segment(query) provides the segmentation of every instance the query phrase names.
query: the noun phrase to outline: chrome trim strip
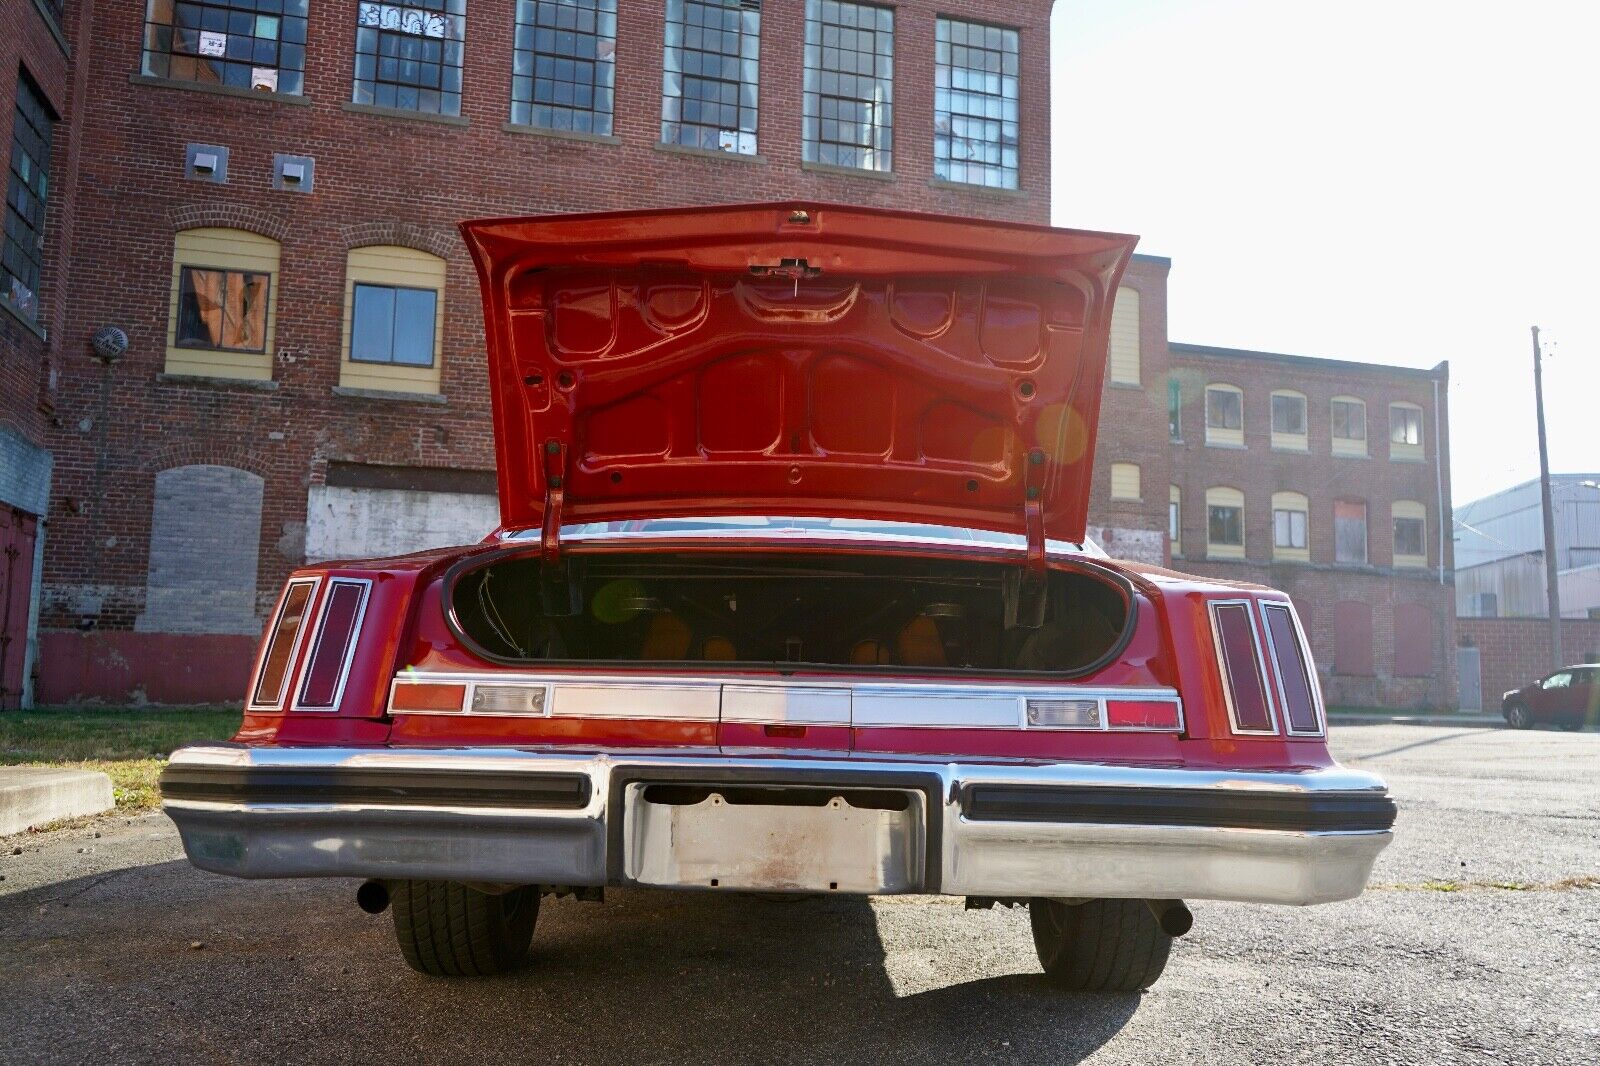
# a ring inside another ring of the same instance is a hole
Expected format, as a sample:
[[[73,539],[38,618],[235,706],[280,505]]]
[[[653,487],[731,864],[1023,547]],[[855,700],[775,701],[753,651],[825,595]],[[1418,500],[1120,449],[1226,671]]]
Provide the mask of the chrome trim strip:
[[[728,685],[721,687],[721,722],[729,724],[814,726],[850,728],[853,716],[853,692],[849,686],[830,687],[773,685]]]
[[[1234,734],[1250,736],[1279,736],[1280,731],[1276,709],[1268,680],[1263,670],[1263,651],[1251,598],[1228,598],[1208,600],[1208,611],[1212,629],[1213,642],[1231,728]],[[1224,606],[1237,606],[1242,608],[1251,633],[1254,660],[1252,665],[1259,679],[1269,718],[1270,729],[1244,729],[1239,723],[1232,680],[1217,618],[1217,609]]]
[[[1272,663],[1272,671],[1281,710],[1281,723],[1286,735],[1300,737],[1320,737],[1326,735],[1326,721],[1321,705],[1320,687],[1315,676],[1315,667],[1296,613],[1291,602],[1262,600],[1258,603],[1261,619],[1261,628]],[[1307,689],[1310,694],[1315,727],[1310,730],[1296,730],[1289,712],[1287,692],[1271,627],[1267,615],[1269,609],[1286,611],[1298,645],[1302,667],[1306,674]]]
[[[536,715],[505,713],[506,717],[630,719],[875,728],[959,729],[1008,729],[1041,731],[1182,733],[1186,725],[1182,698],[1171,688],[1019,684],[1007,682],[949,682],[794,680],[761,681],[746,675],[700,677],[502,672],[403,671],[390,682],[390,715],[491,715],[470,710],[477,684],[544,686],[544,714]],[[468,686],[462,711],[414,711],[393,709],[393,688],[400,683],[462,684]],[[1025,710],[1029,700],[1091,699],[1099,702],[1099,727],[1029,725]],[[1178,728],[1146,727],[1110,728],[1107,701],[1170,703],[1178,708]],[[653,698],[643,705],[625,702],[629,694],[670,695],[664,702]],[[715,707],[705,696],[716,694]]]
[[[320,588],[323,578],[319,575],[291,579],[286,582],[271,617],[271,622],[259,646],[255,667],[251,674],[245,710],[275,712],[282,710],[297,679],[296,672],[297,661],[307,632],[312,628],[311,623],[318,610]],[[290,590],[297,585],[310,585],[311,589],[307,602],[305,616],[297,632],[286,663],[282,687],[276,699],[270,702],[258,702],[256,699],[268,651],[277,635]]]
[[[315,636],[308,648],[307,669],[302,671],[291,708],[291,712],[320,713],[337,713],[340,708],[361,632],[373,584],[373,579],[338,576],[329,578],[322,608],[318,614]],[[307,707],[302,704],[309,679],[309,666],[320,647],[327,619],[327,603],[341,584],[360,588],[360,595],[352,625],[351,634],[339,669],[338,678],[330,705],[325,707]]]

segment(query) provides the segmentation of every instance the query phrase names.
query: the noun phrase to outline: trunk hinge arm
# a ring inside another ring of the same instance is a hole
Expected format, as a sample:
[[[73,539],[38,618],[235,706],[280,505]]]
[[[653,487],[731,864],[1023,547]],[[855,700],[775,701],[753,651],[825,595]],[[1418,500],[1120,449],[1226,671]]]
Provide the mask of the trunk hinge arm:
[[[560,534],[563,516],[565,489],[566,446],[558,440],[550,439],[544,446],[544,467],[545,495],[541,536],[541,554],[547,564],[555,565],[560,563]]]
[[[1017,584],[1014,610],[1010,611],[1009,625],[1025,628],[1037,628],[1043,624],[1046,612],[1048,587],[1047,552],[1043,504],[1044,484],[1047,468],[1045,452],[1034,448],[1028,453],[1025,469],[1024,523],[1026,540],[1025,555]]]
[[[575,580],[568,559],[562,554],[560,540],[564,514],[567,448],[560,440],[550,439],[543,445],[543,462],[545,485],[543,520],[541,532],[541,561],[539,587],[542,611],[550,617],[570,617],[582,612],[581,582]]]

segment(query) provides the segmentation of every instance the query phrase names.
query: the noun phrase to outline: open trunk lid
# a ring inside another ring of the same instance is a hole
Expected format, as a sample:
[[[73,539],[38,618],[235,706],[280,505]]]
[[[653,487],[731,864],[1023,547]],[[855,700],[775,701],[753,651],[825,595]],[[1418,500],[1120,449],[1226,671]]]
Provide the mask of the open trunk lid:
[[[805,202],[474,221],[461,226],[482,282],[503,525],[543,529],[550,550],[562,524],[690,515],[791,514],[937,523],[1024,534],[1042,557],[1044,539],[1083,540],[1113,296],[1135,237]]]

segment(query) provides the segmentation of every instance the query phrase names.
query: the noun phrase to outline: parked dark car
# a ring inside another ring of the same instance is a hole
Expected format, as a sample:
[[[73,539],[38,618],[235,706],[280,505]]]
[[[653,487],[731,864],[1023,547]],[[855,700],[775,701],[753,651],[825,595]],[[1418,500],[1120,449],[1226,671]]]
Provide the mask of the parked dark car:
[[[1568,730],[1580,730],[1585,722],[1600,711],[1600,664],[1583,664],[1563,668],[1521,688],[1505,692],[1502,699],[1502,713],[1510,728],[1525,729],[1541,723],[1552,723]]]

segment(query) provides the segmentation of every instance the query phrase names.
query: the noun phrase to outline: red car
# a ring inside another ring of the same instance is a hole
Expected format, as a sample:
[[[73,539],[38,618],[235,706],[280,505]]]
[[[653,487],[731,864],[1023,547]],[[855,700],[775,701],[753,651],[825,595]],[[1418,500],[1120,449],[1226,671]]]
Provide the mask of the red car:
[[[391,908],[403,958],[425,974],[480,974],[512,967],[525,955],[542,895],[598,898],[606,886],[805,893],[954,895],[974,906],[1026,904],[1043,969],[1066,988],[1148,988],[1191,919],[1184,898],[1312,905],[1360,894],[1396,814],[1382,781],[1330,758],[1321,696],[1302,627],[1284,594],[1105,559],[1083,543],[1113,298],[1134,237],[805,203],[477,221],[461,227],[481,274],[503,525],[481,544],[398,558],[308,566],[292,574],[270,619],[235,741],[177,751],[162,778],[163,801],[197,867],[243,877],[354,876],[364,908]]]
[[[1502,699],[1502,714],[1509,727],[1516,729],[1530,729],[1536,724],[1551,723],[1570,731],[1580,730],[1588,719],[1600,712],[1600,664],[1581,664],[1563,668],[1521,688],[1504,692]]]

